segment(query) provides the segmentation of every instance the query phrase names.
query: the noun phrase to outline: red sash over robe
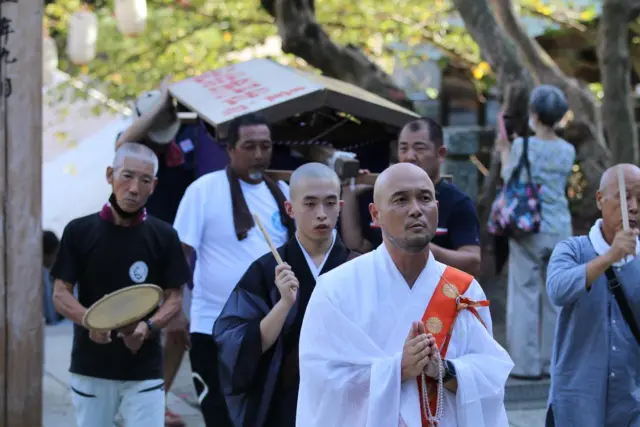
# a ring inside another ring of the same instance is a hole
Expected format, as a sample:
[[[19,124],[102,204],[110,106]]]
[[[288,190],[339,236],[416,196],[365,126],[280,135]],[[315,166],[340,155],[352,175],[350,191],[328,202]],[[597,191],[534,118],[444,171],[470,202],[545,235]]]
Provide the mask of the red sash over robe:
[[[482,301],[476,302],[461,296],[466,292],[473,281],[474,277],[453,267],[447,266],[430,300],[422,319],[427,332],[433,335],[444,362],[454,325],[459,312],[465,309],[470,310],[480,321],[486,327],[475,307],[489,305],[489,301]],[[435,416],[437,399],[437,382],[427,377],[427,386],[429,402],[432,412]],[[423,405],[422,386],[422,376],[417,377],[420,402],[421,419],[423,427],[431,427],[425,416],[425,409]]]

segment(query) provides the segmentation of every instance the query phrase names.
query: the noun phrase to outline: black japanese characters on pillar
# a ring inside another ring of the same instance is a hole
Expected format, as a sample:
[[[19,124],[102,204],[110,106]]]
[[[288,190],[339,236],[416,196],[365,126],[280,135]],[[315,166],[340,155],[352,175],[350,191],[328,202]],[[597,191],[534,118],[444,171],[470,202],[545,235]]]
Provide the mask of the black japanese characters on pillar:
[[[13,90],[12,87],[12,81],[6,74],[6,67],[17,62],[17,58],[12,54],[8,48],[8,43],[11,36],[14,32],[12,20],[3,16],[0,16],[0,96],[7,98],[11,96]],[[18,3],[18,0],[0,0],[0,3]]]

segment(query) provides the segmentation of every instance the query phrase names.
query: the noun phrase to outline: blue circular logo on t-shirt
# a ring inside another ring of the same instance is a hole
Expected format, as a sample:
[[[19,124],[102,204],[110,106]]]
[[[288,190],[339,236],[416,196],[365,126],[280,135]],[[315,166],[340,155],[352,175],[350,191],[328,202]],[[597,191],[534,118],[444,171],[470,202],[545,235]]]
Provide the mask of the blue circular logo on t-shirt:
[[[278,211],[274,212],[271,218],[271,222],[273,227],[277,230],[281,232],[286,232],[286,227],[283,225],[280,213],[281,212]]]

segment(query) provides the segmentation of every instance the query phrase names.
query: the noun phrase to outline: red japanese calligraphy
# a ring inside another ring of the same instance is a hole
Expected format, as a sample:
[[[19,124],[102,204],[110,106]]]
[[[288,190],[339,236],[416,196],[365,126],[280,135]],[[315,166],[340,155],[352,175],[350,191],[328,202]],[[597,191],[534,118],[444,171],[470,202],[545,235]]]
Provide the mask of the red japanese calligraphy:
[[[246,73],[238,70],[234,66],[229,68],[207,72],[198,76],[194,77],[192,81],[198,84],[209,92],[215,100],[227,107],[223,112],[223,116],[227,116],[247,111],[254,100],[261,98],[269,102],[273,102],[290,96],[304,90],[302,86],[269,95],[270,89]]]
[[[284,91],[279,92],[270,96],[266,97],[267,101],[272,102],[281,98],[285,97],[289,97],[292,95],[304,90],[304,87],[297,87],[292,89]]]

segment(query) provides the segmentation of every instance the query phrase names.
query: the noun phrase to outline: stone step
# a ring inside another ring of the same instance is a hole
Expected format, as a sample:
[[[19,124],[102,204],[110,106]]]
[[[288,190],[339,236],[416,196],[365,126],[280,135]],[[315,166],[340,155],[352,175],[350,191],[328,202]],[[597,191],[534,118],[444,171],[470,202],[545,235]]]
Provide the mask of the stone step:
[[[538,381],[519,380],[510,378],[507,383],[505,393],[505,404],[521,404],[530,403],[536,405],[541,404],[546,405],[549,391],[550,381],[549,379],[545,379]]]
[[[521,412],[539,412],[546,413],[547,404],[543,401],[532,401],[530,402],[511,402],[505,403],[505,408],[508,414],[516,413]],[[545,424],[536,424],[538,427]],[[510,420],[512,415],[509,415]]]

